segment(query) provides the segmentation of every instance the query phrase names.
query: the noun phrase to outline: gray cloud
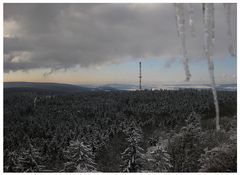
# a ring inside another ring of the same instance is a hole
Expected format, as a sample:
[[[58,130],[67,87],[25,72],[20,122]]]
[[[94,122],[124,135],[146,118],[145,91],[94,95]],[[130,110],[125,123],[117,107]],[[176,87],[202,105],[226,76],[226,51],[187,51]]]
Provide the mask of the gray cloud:
[[[150,58],[152,57],[165,58],[181,57],[180,42],[177,36],[177,32],[174,14],[174,8],[172,4],[4,4],[4,22],[14,21],[18,27],[18,30],[10,36],[4,38],[4,72],[20,70],[25,70],[39,68],[50,68],[51,70],[66,69],[79,65],[83,67],[87,67],[93,65],[100,65],[111,62],[118,62],[127,58]],[[203,53],[203,32],[201,4],[194,4],[194,15],[196,32],[197,38],[191,38],[190,27],[187,31],[187,46],[190,56],[190,60],[204,58]],[[228,56],[228,47],[227,28],[223,5],[217,3],[215,16],[216,22],[216,33],[215,56],[220,57]],[[233,37],[236,41],[236,5],[234,5],[232,16]],[[29,59],[24,59],[22,53],[28,53]],[[11,31],[4,31],[5,34]]]

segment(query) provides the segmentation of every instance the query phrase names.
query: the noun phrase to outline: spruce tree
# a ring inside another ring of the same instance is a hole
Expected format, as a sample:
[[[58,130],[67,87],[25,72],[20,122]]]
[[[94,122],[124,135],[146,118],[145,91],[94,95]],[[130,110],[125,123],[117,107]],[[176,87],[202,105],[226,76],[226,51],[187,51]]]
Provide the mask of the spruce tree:
[[[223,144],[220,145],[210,150],[206,149],[205,148],[205,153],[201,155],[201,157],[199,160],[201,167],[199,170],[201,172],[236,172],[237,170],[237,149],[236,145],[223,143]]]
[[[140,172],[142,169],[144,161],[143,154],[143,150],[140,144],[142,140],[142,132],[140,128],[139,129],[133,121],[130,126],[130,127],[125,130],[125,134],[128,136],[127,139],[128,145],[127,147],[121,155],[122,155],[122,159],[123,163],[121,167],[123,172]]]
[[[150,148],[146,154],[146,158],[148,162],[148,166],[150,171],[159,172],[168,172],[172,166],[170,160],[170,156],[165,147],[161,144],[161,145],[154,146]]]
[[[85,144],[79,140],[75,140],[77,141],[71,141],[70,144],[64,152],[66,159],[67,157],[68,162],[65,163],[65,166],[63,171],[70,172],[89,172],[96,171],[96,164],[94,160],[94,155],[93,155],[91,146]]]
[[[168,150],[171,156],[171,163],[173,166],[171,170],[171,171],[178,172],[197,172],[199,168],[199,165],[198,160],[203,150],[201,143],[201,135],[202,137],[201,130],[200,115],[199,115],[194,112],[190,114],[186,120],[186,126],[181,128],[181,131],[177,134],[176,134],[171,138],[169,143]]]
[[[24,172],[40,172],[44,170],[45,166],[41,165],[42,159],[41,155],[40,150],[33,146],[29,137],[27,135],[27,144],[28,148],[23,150],[19,155],[18,160],[18,167],[21,167],[21,170]]]

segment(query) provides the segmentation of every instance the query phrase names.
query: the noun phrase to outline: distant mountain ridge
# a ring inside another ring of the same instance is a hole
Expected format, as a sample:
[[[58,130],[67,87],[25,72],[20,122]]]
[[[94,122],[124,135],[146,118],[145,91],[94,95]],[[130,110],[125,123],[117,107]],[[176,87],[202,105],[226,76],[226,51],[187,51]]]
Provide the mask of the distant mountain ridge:
[[[105,86],[106,85],[94,87],[83,85],[84,86],[78,85],[69,84],[57,83],[39,82],[4,82],[4,89],[15,91],[30,91],[39,90],[44,91],[42,90],[49,91],[68,92],[79,92],[98,91],[115,91],[119,89],[113,88],[115,87]]]
[[[24,91],[25,90],[30,90],[34,91],[34,89],[39,90],[51,91],[68,92],[78,92],[97,91],[133,91],[138,90],[138,85],[132,84],[115,84],[95,85],[78,85],[68,84],[58,83],[36,82],[4,82],[4,89],[20,90]],[[155,90],[164,89],[169,90],[190,89],[188,88],[195,89],[209,89],[212,87],[208,84],[167,84],[158,86],[156,85],[149,85],[147,84],[143,86],[143,89],[151,90]],[[226,91],[236,91],[237,89],[237,84],[217,84],[216,87],[217,90]]]
[[[67,91],[71,92],[89,91],[93,90],[93,89],[70,84],[53,83],[33,82],[4,82],[4,87],[5,89],[16,88],[22,88],[26,89],[29,88],[34,89],[38,89],[54,91],[61,91],[65,92]]]

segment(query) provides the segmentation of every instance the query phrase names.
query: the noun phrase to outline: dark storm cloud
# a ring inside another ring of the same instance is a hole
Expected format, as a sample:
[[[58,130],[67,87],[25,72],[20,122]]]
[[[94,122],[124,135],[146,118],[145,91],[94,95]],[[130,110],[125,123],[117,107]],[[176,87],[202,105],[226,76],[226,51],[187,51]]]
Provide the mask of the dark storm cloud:
[[[4,22],[14,21],[18,27],[16,32],[4,38],[4,72],[19,70],[25,70],[35,68],[49,68],[53,69],[70,68],[78,65],[86,67],[92,65],[100,65],[105,63],[118,62],[127,58],[149,58],[154,57],[171,59],[181,54],[179,38],[177,36],[176,25],[174,15],[174,9],[172,4],[4,4]],[[203,58],[203,36],[201,4],[194,4],[195,12],[195,21],[197,34],[197,38],[191,38],[190,31],[187,37],[187,47],[190,53],[191,59],[196,59]],[[223,6],[219,3],[216,7],[216,35],[215,56],[227,56],[227,28]],[[233,8],[233,34],[236,39],[236,7]],[[29,53],[29,59],[24,59],[23,53]],[[14,59],[7,59],[13,57],[19,57]],[[4,33],[10,32],[6,30]]]

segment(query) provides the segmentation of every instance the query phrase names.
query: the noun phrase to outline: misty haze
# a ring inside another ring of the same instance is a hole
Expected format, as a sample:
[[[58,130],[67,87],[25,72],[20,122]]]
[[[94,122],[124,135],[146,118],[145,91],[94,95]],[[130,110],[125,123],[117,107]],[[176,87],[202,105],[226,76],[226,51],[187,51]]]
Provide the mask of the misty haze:
[[[3,164],[4,172],[169,172],[237,172],[237,23],[237,3],[175,3],[121,3],[109,3],[48,4],[28,3],[30,4],[5,3],[3,16],[4,40],[3,60],[4,66],[4,100],[3,104],[4,126],[4,160]]]

